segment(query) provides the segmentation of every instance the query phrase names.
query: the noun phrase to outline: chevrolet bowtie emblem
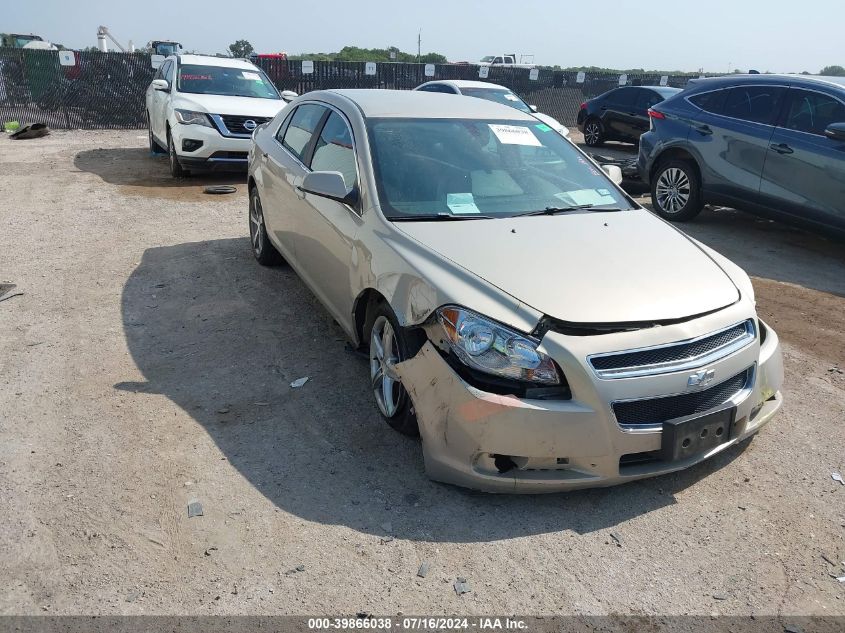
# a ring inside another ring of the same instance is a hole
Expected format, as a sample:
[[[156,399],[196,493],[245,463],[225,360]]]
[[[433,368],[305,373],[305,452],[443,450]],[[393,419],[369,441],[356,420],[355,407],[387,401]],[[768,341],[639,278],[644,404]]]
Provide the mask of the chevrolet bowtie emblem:
[[[699,371],[689,376],[687,383],[689,387],[704,387],[715,379],[715,370],[713,369]]]

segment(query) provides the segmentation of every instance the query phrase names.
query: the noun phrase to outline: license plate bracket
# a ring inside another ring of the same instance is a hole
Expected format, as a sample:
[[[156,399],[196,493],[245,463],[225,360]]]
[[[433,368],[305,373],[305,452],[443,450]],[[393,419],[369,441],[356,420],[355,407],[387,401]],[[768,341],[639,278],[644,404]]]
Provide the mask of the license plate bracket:
[[[708,451],[730,440],[737,407],[730,407],[701,416],[681,418],[664,422],[662,427],[661,458],[665,461],[676,461],[683,460]]]

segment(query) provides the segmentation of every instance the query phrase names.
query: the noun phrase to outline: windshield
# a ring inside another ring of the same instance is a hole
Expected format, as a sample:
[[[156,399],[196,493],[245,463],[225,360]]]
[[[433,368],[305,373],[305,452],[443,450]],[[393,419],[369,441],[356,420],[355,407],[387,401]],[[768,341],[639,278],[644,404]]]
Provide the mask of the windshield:
[[[373,156],[374,172],[382,209],[390,220],[400,220],[405,216],[449,216],[469,218],[473,215],[507,217],[538,210],[586,205],[592,209],[632,209],[631,205],[603,172],[549,126],[536,121],[510,121],[443,119],[370,119],[367,126]]]
[[[273,85],[262,71],[255,69],[183,64],[179,68],[177,88],[180,92],[196,94],[212,94],[217,95],[275,99],[281,98]]]
[[[503,104],[517,109],[523,112],[530,113],[532,112],[529,106],[518,96],[508,90],[484,88],[463,87],[461,90],[462,95],[479,98]]]
[[[487,63],[494,61],[494,56],[485,56],[479,61]]]

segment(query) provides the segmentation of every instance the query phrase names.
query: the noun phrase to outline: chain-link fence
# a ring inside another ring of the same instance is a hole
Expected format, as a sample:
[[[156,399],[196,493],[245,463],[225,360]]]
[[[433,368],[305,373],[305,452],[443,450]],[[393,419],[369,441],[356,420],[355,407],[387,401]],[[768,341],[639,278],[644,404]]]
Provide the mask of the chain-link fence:
[[[53,51],[0,48],[0,123],[17,120],[20,124],[43,122],[54,128],[88,129],[144,127],[145,91],[155,72],[148,54]],[[412,89],[424,82],[439,79],[483,80],[506,86],[543,112],[572,127],[581,103],[619,85],[662,85],[684,87],[694,75],[618,74],[595,72],[576,72],[540,69],[490,67],[485,78],[479,76],[486,70],[470,64],[423,64],[344,62],[307,62],[274,58],[259,58],[255,60],[280,90],[292,90],[300,94],[314,90],[335,88]]]
[[[0,48],[0,122],[17,121],[21,124],[43,122],[54,128],[138,128],[144,126],[144,109],[145,91],[154,74],[149,55],[143,54],[62,52],[61,62],[58,51]]]

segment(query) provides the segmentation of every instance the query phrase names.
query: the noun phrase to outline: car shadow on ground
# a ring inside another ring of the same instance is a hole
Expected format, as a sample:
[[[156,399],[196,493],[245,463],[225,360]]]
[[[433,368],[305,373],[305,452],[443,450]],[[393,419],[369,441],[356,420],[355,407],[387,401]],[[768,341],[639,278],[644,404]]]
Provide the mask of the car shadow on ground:
[[[151,154],[147,148],[104,148],[81,151],[74,158],[74,166],[81,171],[92,173],[98,176],[107,183],[120,186],[123,194],[176,200],[195,199],[208,194],[203,194],[202,188],[212,185],[243,185],[245,191],[246,171],[196,171],[183,178],[175,178],[170,175],[167,154]]]
[[[674,495],[740,456],[747,443],[683,472],[619,487],[542,496],[488,495],[432,482],[424,474],[420,442],[395,433],[381,420],[369,389],[367,361],[347,346],[345,336],[289,267],[262,268],[253,260],[247,237],[183,244],[148,249],[123,288],[122,303],[123,325],[130,352],[145,381],[118,383],[116,389],[164,395],[188,413],[210,436],[228,461],[275,506],[309,521],[343,525],[364,533],[384,534],[386,522],[397,538],[439,542],[488,541],[563,530],[585,533],[601,530],[675,503]],[[308,376],[305,386],[291,389],[290,382]]]

